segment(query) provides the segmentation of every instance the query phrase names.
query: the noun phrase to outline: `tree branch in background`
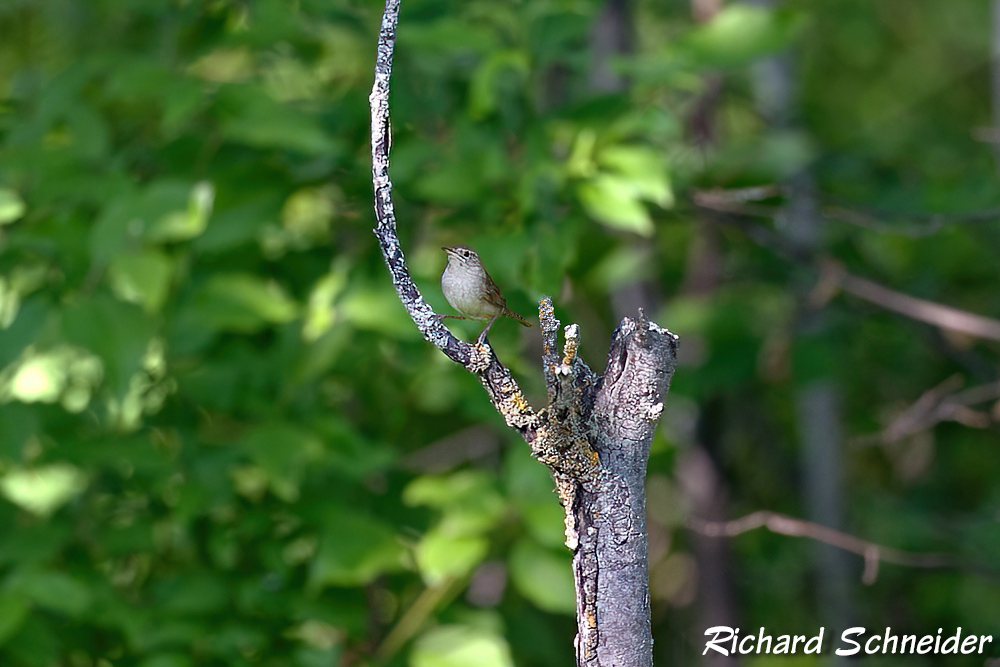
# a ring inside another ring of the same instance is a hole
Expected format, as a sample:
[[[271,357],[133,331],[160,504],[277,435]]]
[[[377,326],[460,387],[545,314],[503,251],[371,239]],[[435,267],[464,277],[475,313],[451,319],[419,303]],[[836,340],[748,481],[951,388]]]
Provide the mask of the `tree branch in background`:
[[[694,192],[693,201],[701,209],[715,212],[720,221],[739,230],[755,243],[796,264],[812,267],[820,278],[813,292],[813,301],[825,302],[841,290],[885,309],[948,331],[990,340],[1000,340],[1000,321],[956,308],[911,296],[848,272],[840,262],[812,252],[788,241],[767,227],[750,219],[756,217],[775,218],[781,209],[772,205],[749,203],[786,194],[778,186],[766,185],[751,188]],[[950,555],[912,553],[879,545],[824,526],[767,511],[760,511],[732,521],[718,522],[696,518],[689,520],[688,527],[700,535],[729,538],[762,527],[778,534],[813,539],[862,556],[866,560],[862,579],[867,584],[875,582],[880,562],[927,569],[962,568],[997,577],[992,569],[969,565]],[[969,406],[1000,399],[1000,383],[993,382],[958,391],[959,379],[955,377],[926,392],[908,409],[875,437],[885,442],[894,442],[928,429],[942,421],[953,421],[977,428],[984,428],[996,422],[992,415],[974,410]],[[926,227],[936,229],[951,223],[975,223],[1000,219],[1000,209],[949,215],[926,216]],[[898,231],[862,212],[823,208],[824,217],[841,219],[882,231]]]
[[[694,518],[688,520],[688,527],[699,534],[714,537],[732,537],[764,527],[774,533],[795,537],[806,537],[864,557],[865,565],[862,577],[864,584],[872,584],[877,579],[879,563],[883,562],[915,568],[935,569],[958,568],[963,566],[956,558],[946,554],[909,552],[879,545],[827,527],[769,511],[759,511],[734,520],[723,522],[712,522]]]
[[[1000,340],[1000,321],[949,306],[918,298],[891,289],[867,279],[849,273],[840,264],[826,262],[824,268],[831,276],[834,283],[844,291],[886,309],[940,328],[978,338]]]
[[[997,418],[989,411],[976,410],[971,407],[982,403],[1000,401],[1000,382],[993,382],[959,390],[962,383],[961,376],[953,375],[938,385],[926,391],[911,405],[900,413],[879,433],[863,437],[859,441],[867,445],[873,442],[894,443],[927,431],[939,423],[949,421],[958,423],[971,428],[987,428],[997,423]]]
[[[838,202],[818,191],[806,188],[821,202],[820,212],[824,219],[842,222],[880,233],[917,238],[933,235],[944,228],[956,225],[982,224],[1000,221],[1000,208],[996,208],[950,213],[908,213],[902,215],[896,212],[875,210],[864,210]],[[762,217],[773,219],[780,215],[783,206],[774,204],[752,203],[771,198],[790,196],[793,189],[804,189],[772,184],[740,188],[699,190],[693,193],[692,198],[696,205],[702,208],[744,216]],[[897,222],[888,222],[886,218],[906,218]]]
[[[987,317],[931,301],[910,296],[849,272],[837,261],[827,257],[819,256],[789,242],[764,226],[749,221],[744,217],[774,215],[777,211],[768,207],[751,208],[738,203],[738,199],[730,199],[718,192],[702,192],[695,195],[693,200],[697,206],[723,214],[720,219],[744,232],[751,240],[800,264],[812,266],[820,276],[819,286],[813,293],[818,300],[830,299],[839,289],[880,307],[952,332],[989,340],[1000,340],[1000,320]],[[751,194],[767,192],[762,189],[749,189]],[[737,195],[741,200],[744,196],[742,191]]]
[[[494,407],[530,446],[532,455],[550,468],[565,515],[566,544],[573,552],[573,569],[576,588],[578,633],[576,643],[577,666],[586,667],[652,667],[645,512],[645,474],[650,445],[676,361],[677,337],[647,320],[640,310],[638,319],[624,318],[613,335],[606,370],[598,377],[578,356],[579,330],[576,325],[567,326],[562,354],[557,353],[558,322],[550,298],[543,298],[539,308],[544,347],[543,362],[549,405],[537,413],[530,407],[508,369],[502,365],[488,343],[471,345],[454,338],[423,298],[408,271],[396,231],[389,166],[390,133],[388,100],[399,0],[388,0],[380,31],[371,106],[372,169],[377,238],[397,295],[422,335],[455,362],[479,377]],[[391,637],[410,636],[412,628]]]

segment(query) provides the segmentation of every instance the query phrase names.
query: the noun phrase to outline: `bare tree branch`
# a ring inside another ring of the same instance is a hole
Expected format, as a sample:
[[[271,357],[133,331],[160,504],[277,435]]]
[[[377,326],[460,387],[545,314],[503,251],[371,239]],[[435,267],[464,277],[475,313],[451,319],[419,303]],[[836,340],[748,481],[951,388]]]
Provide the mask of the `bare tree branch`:
[[[693,518],[688,521],[689,527],[700,534],[713,537],[733,537],[760,528],[765,528],[775,533],[795,537],[804,537],[821,542],[864,557],[865,567],[862,577],[863,583],[872,584],[877,578],[879,562],[883,562],[915,568],[940,569],[962,567],[962,563],[950,555],[935,553],[914,553],[883,546],[821,525],[768,511],[758,511],[737,519],[724,522],[714,522]]]
[[[857,440],[864,444],[869,444],[873,442],[894,443],[929,430],[939,423],[947,421],[957,422],[971,428],[987,428],[996,423],[996,419],[990,412],[974,410],[971,406],[987,402],[1000,400],[1000,382],[993,382],[959,390],[962,383],[960,375],[953,375],[938,385],[926,391],[912,404],[898,414],[879,433],[865,436]]]
[[[948,330],[978,338],[1000,340],[1000,320],[983,316],[931,301],[914,297],[886,287],[868,279],[848,273],[840,264],[828,262],[825,269],[831,273],[834,280],[844,291],[886,309],[923,322]]]
[[[976,314],[950,306],[911,296],[884,286],[874,281],[848,272],[841,262],[811,252],[782,238],[762,225],[744,220],[743,215],[763,215],[763,213],[747,212],[746,208],[715,193],[702,193],[693,199],[697,205],[721,214],[720,220],[738,228],[756,243],[800,264],[813,266],[820,275],[819,287],[813,293],[820,299],[829,299],[840,289],[877,306],[946,330],[982,339],[1000,340],[1000,320]]]
[[[811,188],[781,186],[774,183],[741,188],[700,190],[693,192],[692,199],[698,207],[736,215],[773,218],[779,216],[783,206],[779,204],[763,204],[753,203],[766,199],[792,196],[795,190],[810,193],[823,203],[819,211],[825,220],[843,222],[875,232],[917,238],[930,236],[949,226],[1000,222],[1000,208],[948,213],[901,213],[889,211],[865,210],[842,203]],[[895,222],[887,221],[894,218],[899,220]]]
[[[652,646],[649,605],[644,481],[649,448],[676,363],[677,337],[647,320],[641,311],[637,319],[624,318],[612,337],[607,367],[602,377],[594,374],[578,356],[579,326],[566,326],[562,355],[557,350],[559,324],[548,296],[541,301],[539,309],[543,341],[543,368],[548,394],[548,405],[537,413],[528,404],[512,376],[487,343],[471,345],[454,338],[424,299],[409,274],[396,231],[389,166],[390,131],[388,97],[399,0],[387,0],[379,41],[371,105],[372,168],[377,237],[397,295],[423,336],[451,359],[479,377],[494,407],[530,446],[532,455],[550,468],[565,515],[566,546],[572,550],[577,599],[577,664],[581,667],[652,667]]]

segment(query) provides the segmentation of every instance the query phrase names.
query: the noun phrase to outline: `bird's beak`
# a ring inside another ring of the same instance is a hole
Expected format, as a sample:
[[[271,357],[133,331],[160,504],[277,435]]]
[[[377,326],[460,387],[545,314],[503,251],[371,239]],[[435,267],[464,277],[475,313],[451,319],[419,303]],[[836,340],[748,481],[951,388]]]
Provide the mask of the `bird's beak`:
[[[442,246],[441,249],[450,255],[454,248],[446,246]]]

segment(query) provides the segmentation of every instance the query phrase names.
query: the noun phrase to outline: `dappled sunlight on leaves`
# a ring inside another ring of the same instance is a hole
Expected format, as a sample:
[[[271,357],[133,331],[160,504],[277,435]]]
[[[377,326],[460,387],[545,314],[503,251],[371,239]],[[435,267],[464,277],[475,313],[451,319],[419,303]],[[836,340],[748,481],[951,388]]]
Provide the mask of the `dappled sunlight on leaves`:
[[[10,224],[16,221],[23,216],[26,210],[26,206],[23,200],[15,190],[8,188],[0,188],[0,225]]]
[[[79,412],[86,408],[92,395],[103,377],[103,364],[98,357],[78,348],[67,346],[61,346],[42,353],[30,353],[17,364],[0,374],[0,400],[16,400],[29,403],[34,402],[52,403],[61,401],[67,410]]]
[[[561,508],[550,476],[485,403],[478,383],[424,342],[394,294],[372,235],[368,95],[382,4],[350,0],[165,2],[26,0],[0,7],[0,555],[0,664],[30,667],[411,665],[415,667],[559,667],[572,664],[572,591]],[[445,244],[465,243],[479,250],[512,309],[534,320],[538,297],[551,294],[563,323],[580,322],[587,361],[602,366],[609,332],[637,307],[681,336],[679,367],[650,460],[651,589],[658,660],[692,661],[693,614],[673,611],[702,601],[704,566],[684,525],[691,509],[674,472],[685,452],[707,446],[726,486],[727,514],[760,508],[803,510],[794,397],[801,385],[823,377],[841,389],[845,438],[873,437],[946,376],[974,388],[997,374],[994,343],[948,334],[853,299],[812,265],[759,242],[797,229],[788,177],[808,171],[819,197],[816,251],[901,292],[996,317],[996,216],[956,222],[947,213],[993,208],[1000,202],[989,97],[989,2],[800,3],[792,8],[730,2],[699,22],[685,3],[633,3],[627,46],[601,63],[594,46],[610,3],[404,0],[392,88],[392,172],[399,237],[419,289],[439,312],[451,312],[438,288]],[[950,551],[985,564],[996,552],[996,407],[992,398],[905,440],[845,447],[845,515],[862,536],[902,548]],[[810,570],[807,544],[759,534],[730,539],[737,615],[764,626],[818,621],[818,571]],[[974,625],[997,596],[976,574],[956,569],[925,576],[887,566],[874,586],[856,588],[859,622]],[[535,405],[546,395],[537,370],[539,332],[498,323],[490,338]],[[694,193],[763,190],[769,195],[720,212],[701,209]],[[788,91],[760,86],[784,52],[797,79]],[[620,89],[597,91],[593,76],[604,68],[620,79]],[[818,335],[798,328],[815,307],[827,323]],[[483,325],[448,320],[447,327],[468,341]],[[402,637],[387,658],[378,653],[388,636]],[[785,96],[795,99],[775,123],[775,104]]]
[[[790,11],[777,11],[744,3],[731,5],[718,12],[712,19],[689,36],[687,45],[699,64],[711,66],[727,66],[731,67],[748,64],[766,55],[777,53],[789,45],[794,37],[803,27],[804,15]]]
[[[86,485],[85,475],[75,467],[65,464],[55,464],[46,466],[28,469],[14,469],[0,475],[0,491],[7,500],[38,516],[47,517],[85,489]]]
[[[510,667],[514,665],[507,642],[498,633],[485,629],[472,626],[447,625],[439,627],[424,634],[415,647],[409,663],[414,667],[465,667],[472,664],[482,667]]]

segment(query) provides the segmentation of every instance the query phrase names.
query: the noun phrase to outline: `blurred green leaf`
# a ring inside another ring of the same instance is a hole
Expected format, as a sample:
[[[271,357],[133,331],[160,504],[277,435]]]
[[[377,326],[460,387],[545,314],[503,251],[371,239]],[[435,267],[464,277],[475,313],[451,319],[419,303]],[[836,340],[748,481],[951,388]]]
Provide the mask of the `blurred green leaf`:
[[[512,581],[521,594],[543,610],[555,613],[574,614],[576,600],[570,564],[571,554],[564,549],[557,552],[541,546],[530,540],[522,539],[515,545],[510,558],[510,569]]]
[[[78,100],[71,113],[66,114],[65,121],[73,151],[80,157],[89,160],[97,160],[104,159],[109,151],[110,145],[110,130],[106,121],[100,112],[90,105]]]
[[[164,649],[168,650],[179,646],[189,646],[204,637],[204,621],[163,615],[161,622],[152,623],[147,617],[138,627],[134,641],[135,647],[141,654],[148,654]]]
[[[444,521],[451,534],[479,534],[489,531],[502,515],[505,509],[503,500],[496,490],[493,478],[483,472],[464,471],[445,476],[418,478],[407,486],[403,494],[404,502],[411,505],[424,505],[446,510]]]
[[[351,511],[346,507],[330,512],[321,535],[319,549],[312,563],[309,574],[309,585],[314,588],[322,588],[329,585],[342,586],[364,585],[383,573],[400,570],[402,563],[403,549],[391,528],[382,521],[363,511]]]
[[[0,395],[27,403],[61,403],[64,408],[73,412],[78,412],[84,409],[103,378],[103,365],[97,357],[80,348],[63,345],[42,352],[25,355],[16,366],[8,382],[0,382]]]
[[[195,184],[171,179],[154,180],[147,185],[119,195],[105,204],[90,234],[90,251],[93,258],[106,264],[145,240],[158,243],[189,240],[198,236],[205,230],[212,207],[214,192],[212,185],[204,182]]]
[[[30,607],[27,601],[23,595],[7,593],[0,593],[0,647],[13,634],[17,631],[29,613]]]
[[[459,625],[448,625],[432,629],[419,637],[412,650],[409,663],[411,667],[467,667],[472,664],[481,667],[513,667],[514,663],[507,642],[499,635],[481,628]]]
[[[174,262],[170,256],[157,250],[147,250],[134,254],[123,254],[114,258],[108,268],[110,284],[118,297],[126,301],[137,303],[152,313],[159,312],[165,302],[174,271]]]
[[[195,297],[192,316],[210,329],[227,330],[249,333],[260,329],[270,324],[287,322],[295,318],[299,310],[298,306],[278,284],[249,274],[233,273],[225,273],[212,276],[201,288]]]
[[[312,115],[303,112],[288,104],[279,103],[255,85],[231,84],[222,89],[219,94],[221,113],[220,125],[226,138],[234,142],[257,148],[290,150],[309,155],[331,154],[338,150],[334,140],[320,125]]]
[[[563,518],[564,512],[555,493],[553,480],[549,471],[530,455],[526,448],[512,448],[505,454],[504,465],[504,481],[506,488],[506,494],[517,508],[529,533],[540,543],[552,547],[562,547],[565,539]]]
[[[199,236],[206,228],[212,209],[214,198],[214,188],[212,184],[205,182],[196,183],[186,194],[183,209],[178,197],[186,186],[172,183],[157,183],[146,192],[143,205],[151,208],[162,206],[165,212],[152,220],[148,226],[145,235],[148,240],[155,242],[183,241]]]
[[[673,204],[673,195],[667,171],[665,157],[661,154],[644,147],[636,146],[619,145],[605,148],[598,154],[598,164],[626,178],[637,195],[645,200],[653,202],[662,207],[667,207]]]
[[[419,195],[429,201],[445,205],[458,205],[472,203],[482,196],[485,185],[484,175],[480,169],[470,169],[470,165],[463,160],[454,156],[446,161],[437,163],[432,168],[420,170],[415,176],[414,188]]]
[[[55,402],[63,392],[67,382],[67,375],[62,363],[64,357],[60,354],[50,353],[46,354],[32,355],[19,364],[16,372],[10,380],[9,385],[4,393],[17,400],[28,403],[37,402]]]
[[[278,224],[281,214],[284,192],[266,192],[249,193],[237,203],[225,209],[217,207],[210,220],[206,231],[192,242],[193,247],[204,253],[219,253],[229,251],[238,246],[256,242],[268,224]]]
[[[334,304],[346,286],[347,282],[346,270],[342,268],[332,270],[314,283],[310,292],[304,318],[302,334],[305,340],[311,342],[315,341],[321,336],[329,331],[336,321],[336,312]]]
[[[33,406],[15,403],[3,405],[0,409],[2,416],[0,420],[0,461],[20,461],[26,444],[32,439],[36,437],[39,430],[39,422],[38,415]]]
[[[23,200],[17,192],[13,189],[0,187],[0,225],[9,224],[21,218],[24,214],[26,210],[26,206]]]
[[[364,329],[384,335],[407,338],[415,335],[415,329],[411,320],[392,289],[390,287],[381,289],[348,289],[339,302],[337,312],[342,314],[345,320],[360,329]]]
[[[590,282],[608,289],[622,288],[635,284],[636,280],[649,280],[656,274],[656,259],[647,248],[630,245],[617,248],[606,255],[600,262],[596,262],[592,265],[586,279]]]
[[[325,453],[331,466],[341,474],[357,480],[362,480],[381,474],[390,469],[399,456],[399,451],[390,444],[374,440],[373,436],[362,433],[346,419],[339,415],[328,415],[323,419],[317,421],[315,425],[316,433],[323,441],[327,449]]]
[[[498,38],[495,32],[483,25],[471,24],[456,17],[442,16],[432,21],[415,22],[407,32],[399,35],[400,44],[426,52],[449,52],[488,53],[498,46]]]
[[[281,215],[282,226],[292,237],[299,248],[314,243],[326,243],[329,238],[331,222],[336,212],[337,191],[330,186],[317,188],[302,188],[291,194],[284,204]]]
[[[244,47],[223,47],[211,51],[202,55],[188,66],[188,72],[196,77],[215,82],[234,82],[245,81],[252,78],[254,65],[254,54],[251,49]]]
[[[260,466],[266,477],[265,481],[278,497],[289,502],[296,500],[299,496],[299,488],[308,463],[317,460],[323,452],[323,444],[313,433],[290,424],[275,423],[261,426],[244,435],[240,442],[250,453],[254,461]]]
[[[470,110],[473,116],[479,118],[493,112],[503,103],[509,103],[510,95],[517,95],[517,91],[522,87],[522,81],[527,78],[530,69],[528,54],[514,50],[492,52],[477,68],[470,81]]]
[[[606,174],[601,174],[578,185],[577,192],[580,201],[587,213],[600,222],[612,228],[633,232],[643,236],[650,236],[654,230],[651,218],[641,200],[640,193],[628,178]]]
[[[0,328],[0,370],[16,359],[35,341],[50,314],[50,310],[43,300],[38,298],[29,298],[20,305],[12,322],[5,328]]]
[[[746,3],[734,3],[723,8],[707,23],[688,36],[685,45],[702,65],[716,67],[733,67],[747,64],[766,55],[777,53],[788,45],[803,25],[802,14],[788,10],[774,10]]]
[[[103,204],[102,212],[98,216],[95,223],[89,229],[89,249],[91,257],[98,262],[107,263],[127,249],[131,243],[138,243],[143,222],[134,215],[134,203],[138,195],[134,190],[127,194],[123,193]]]
[[[20,595],[43,608],[62,613],[72,617],[80,617],[87,613],[90,608],[93,597],[90,588],[79,579],[65,573],[33,567],[16,570],[10,577],[7,583],[7,590]]]
[[[486,557],[488,550],[488,540],[480,536],[457,534],[440,527],[424,534],[416,550],[416,557],[418,566],[425,582],[431,586],[441,583],[452,577],[461,577],[466,575]]]
[[[224,655],[238,655],[258,653],[266,647],[271,639],[266,634],[249,622],[244,623],[229,621],[223,624],[206,642],[208,649],[214,653]]]
[[[0,552],[0,560],[5,566],[22,564],[30,566],[57,559],[60,552],[73,542],[74,536],[70,533],[73,527],[71,523],[57,520],[58,516],[49,520],[25,522],[23,527],[18,530],[19,540],[6,545]],[[4,503],[3,508],[8,517],[13,514]]]
[[[93,352],[103,361],[106,377],[116,396],[123,396],[127,391],[133,374],[139,371],[153,334],[153,326],[144,312],[134,305],[120,302],[104,295],[99,296],[68,306],[63,310],[62,331],[67,341]]]
[[[50,515],[86,488],[86,477],[79,469],[66,464],[53,464],[29,469],[13,469],[0,476],[0,491],[7,500],[36,515],[46,517]]]
[[[188,78],[154,57],[145,57],[136,53],[136,57],[120,60],[108,74],[107,94],[116,100],[127,105],[130,110],[161,114],[163,130],[168,136],[183,130],[196,110],[206,102],[205,90],[199,81]]]
[[[185,575],[165,577],[158,580],[154,589],[158,606],[169,613],[187,617],[197,615],[217,614],[225,608],[229,595],[225,583],[215,574],[207,572],[196,572]]]
[[[4,654],[9,657],[12,662],[30,667],[41,667],[52,664],[58,659],[61,650],[65,648],[60,636],[55,627],[56,623],[46,614],[31,614],[23,622],[18,632],[11,636],[3,647]]]
[[[149,657],[143,660],[139,665],[141,667],[189,667],[194,664],[190,657],[177,653],[160,653]]]

